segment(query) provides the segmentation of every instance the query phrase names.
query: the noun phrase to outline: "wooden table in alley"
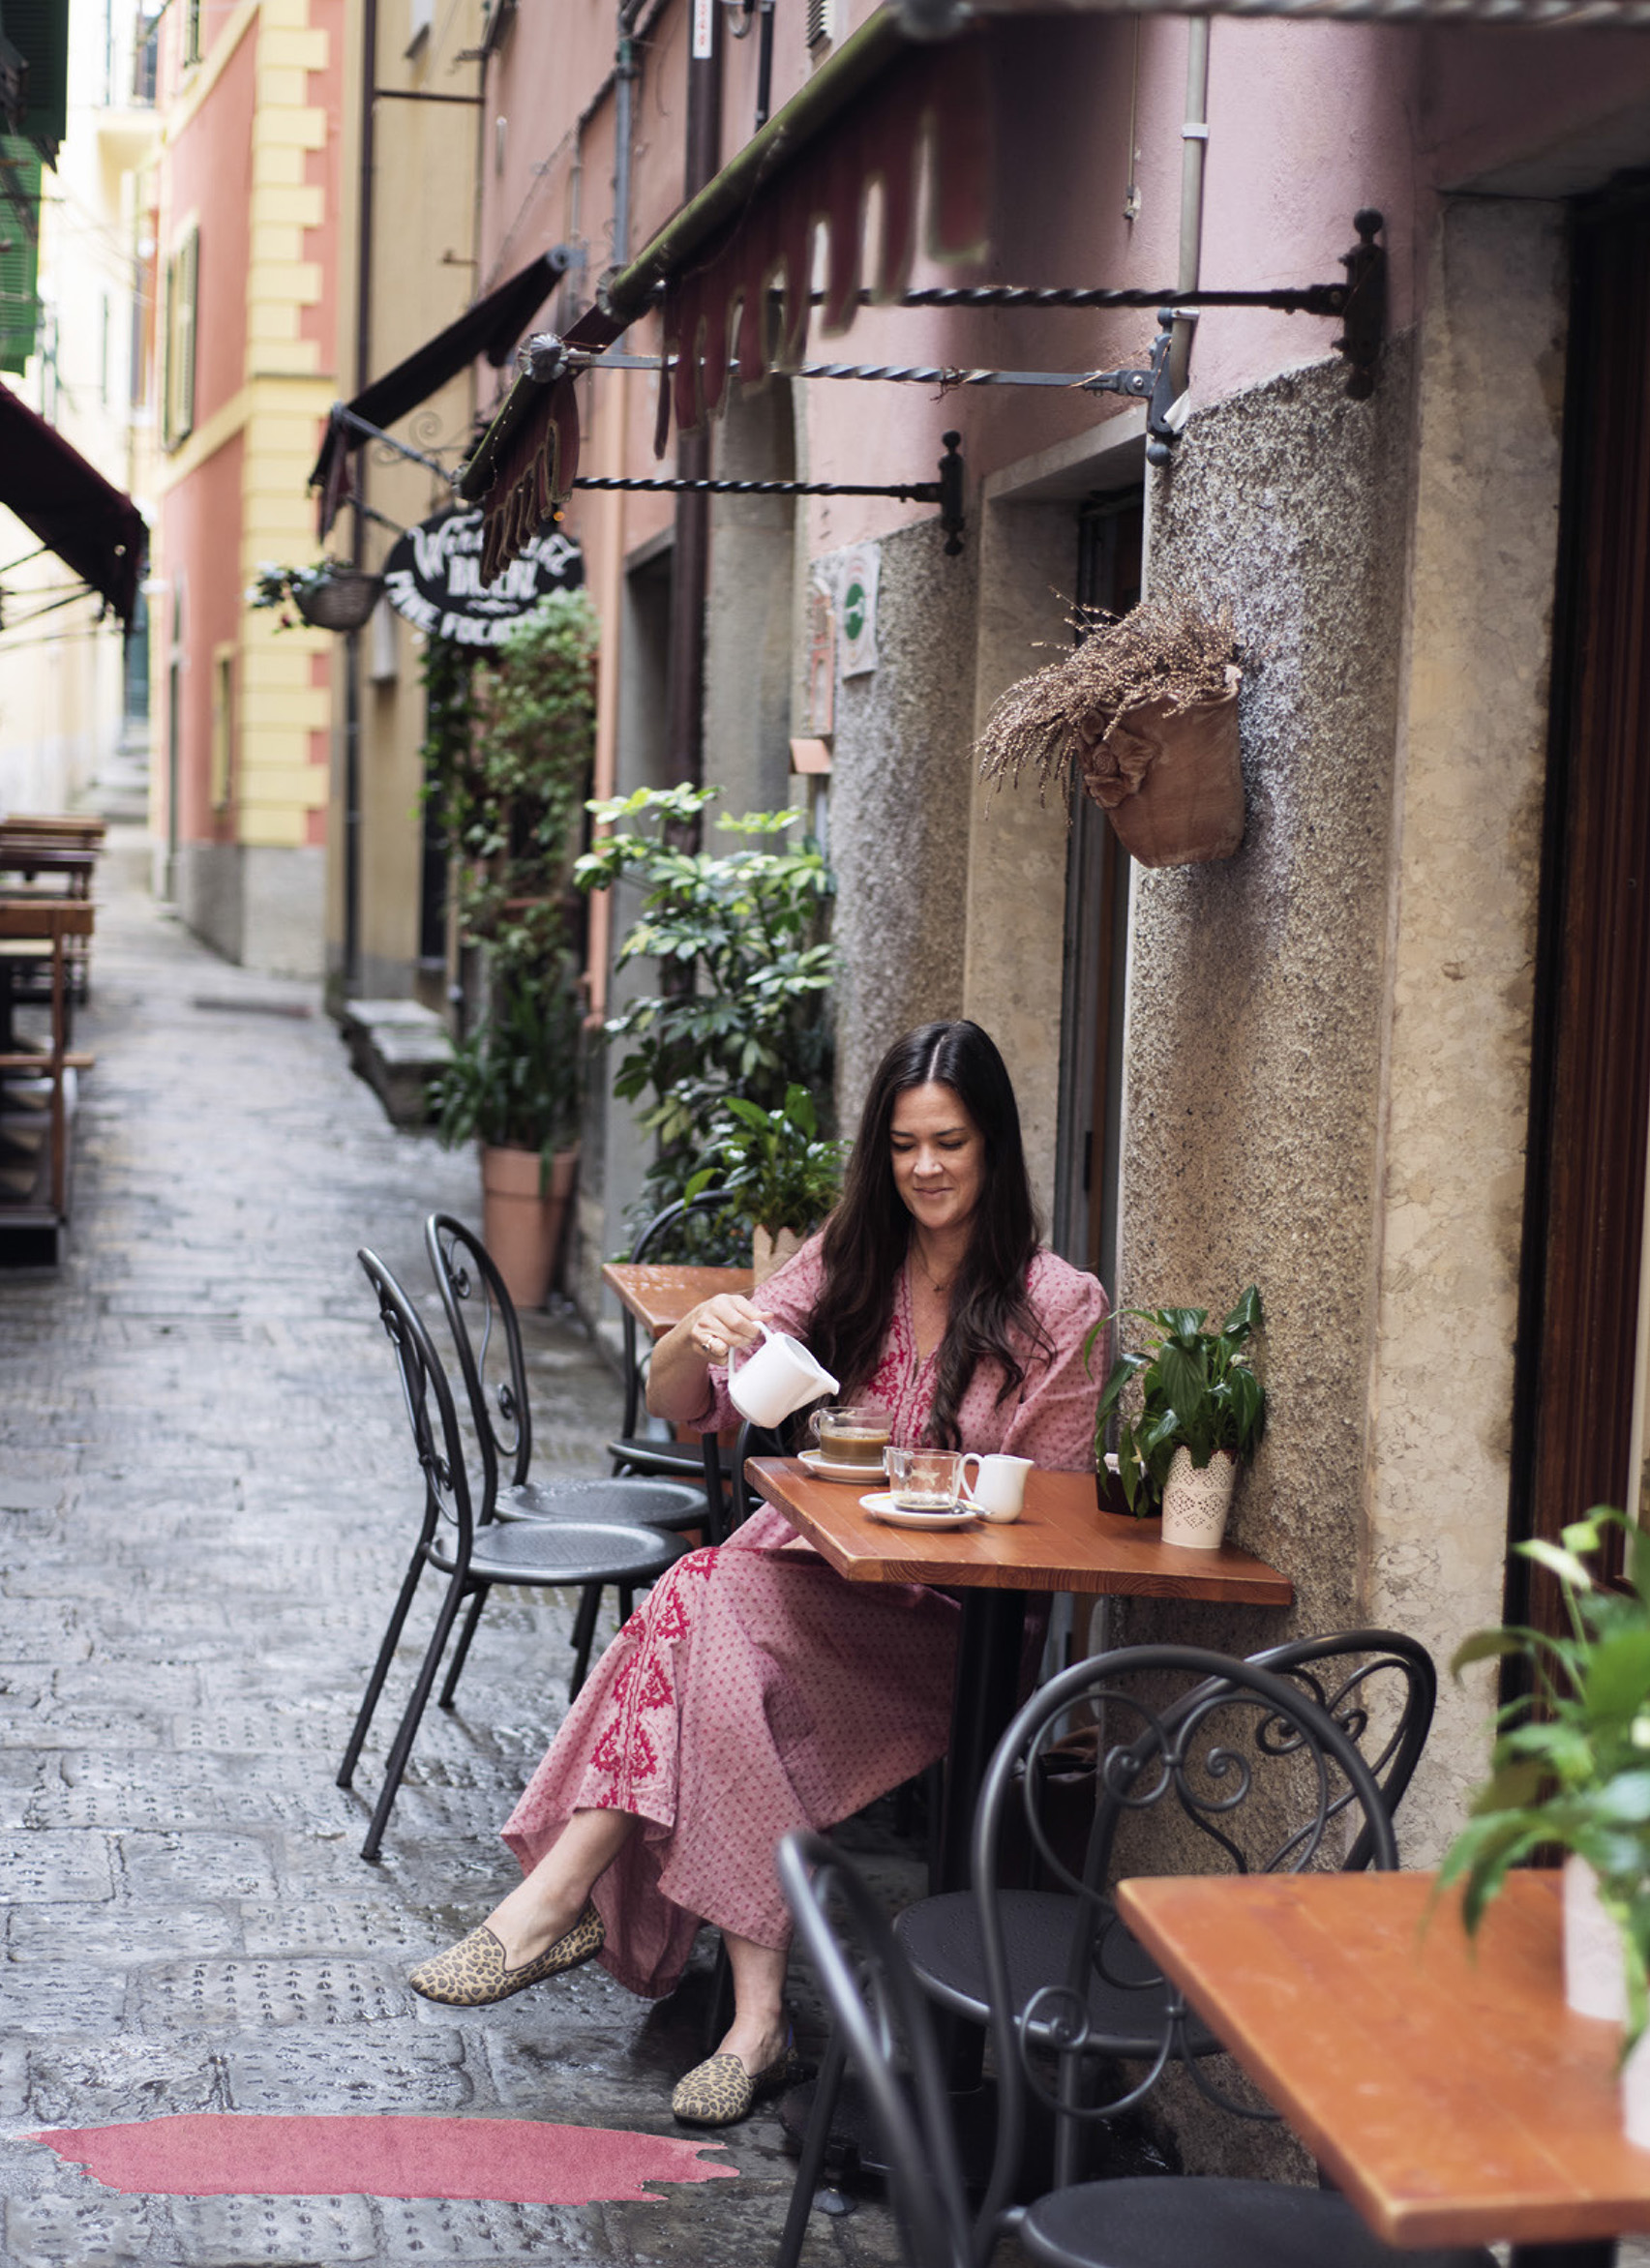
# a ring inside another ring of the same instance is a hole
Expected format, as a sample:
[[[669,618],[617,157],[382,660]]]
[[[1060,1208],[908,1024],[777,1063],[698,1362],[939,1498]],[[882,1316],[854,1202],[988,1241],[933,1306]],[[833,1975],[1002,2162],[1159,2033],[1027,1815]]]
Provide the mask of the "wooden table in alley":
[[[604,1265],[601,1275],[628,1312],[657,1340],[681,1321],[700,1301],[720,1293],[751,1295],[753,1278],[751,1268],[619,1263],[610,1263]]]
[[[935,1888],[960,1888],[968,1879],[968,1841],[975,1798],[992,1749],[1013,1714],[1018,1696],[1024,1615],[1029,1595],[1065,1593],[1181,1598],[1271,1607],[1290,1604],[1294,1591],[1288,1576],[1232,1545],[1209,1552],[1163,1545],[1156,1521],[1139,1521],[1098,1509],[1093,1475],[1043,1471],[1028,1474],[1023,1516],[1011,1524],[976,1522],[960,1529],[917,1532],[876,1521],[861,1507],[858,1488],[817,1479],[795,1459],[755,1458],[746,1467],[747,1478],[849,1582],[926,1584],[961,1595],[962,1613],[954,1686],[945,1820]]]
[[[1620,2027],[1572,2014],[1562,1998],[1559,1876],[1554,1872],[1514,1871],[1472,1942],[1465,1936],[1455,1893],[1432,1907],[1434,1877],[1405,1872],[1125,1880],[1117,1890],[1119,1914],[1292,2127],[1378,2237],[1397,2247],[1482,2245],[1510,2240],[1516,2268],[1603,2268],[1619,2234],[1650,2230],[1650,2155],[1623,2137],[1615,2071]]]

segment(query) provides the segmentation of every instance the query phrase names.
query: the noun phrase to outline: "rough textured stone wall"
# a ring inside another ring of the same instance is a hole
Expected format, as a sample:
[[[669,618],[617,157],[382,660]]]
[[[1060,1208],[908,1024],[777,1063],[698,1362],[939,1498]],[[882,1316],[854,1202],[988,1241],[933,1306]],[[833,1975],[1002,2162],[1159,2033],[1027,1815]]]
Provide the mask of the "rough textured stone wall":
[[[1372,1617],[1421,1637],[1444,1665],[1466,1630],[1500,1618],[1504,1564],[1550,651],[1560,480],[1566,284],[1562,207],[1538,202],[1469,200],[1449,209],[1437,243],[1419,369],[1420,439],[1406,696],[1399,749],[1399,842],[1393,908],[1387,1123],[1380,1193],[1380,1268],[1371,1408],[1367,1606]],[[1431,1864],[1460,1822],[1470,1785],[1484,1776],[1491,1697],[1487,1670],[1460,1690],[1445,1676],[1428,1750],[1401,1818],[1406,1861]]]
[[[1245,665],[1240,719],[1249,820],[1240,853],[1217,865],[1136,872],[1128,1012],[1121,1286],[1124,1304],[1189,1303],[1221,1310],[1249,1280],[1260,1283],[1268,1318],[1269,1438],[1241,1490],[1233,1530],[1239,1540],[1291,1573],[1299,1595],[1290,1626],[1314,1631],[1346,1626],[1357,1610],[1372,1314],[1372,1228],[1383,1047],[1384,971],[1410,477],[1411,355],[1401,343],[1390,348],[1372,400],[1349,402],[1337,364],[1313,365],[1193,418],[1172,472],[1156,476],[1151,498],[1151,583],[1233,609]],[[1130,1634],[1173,1632],[1245,1652],[1284,1632],[1285,1618],[1185,1608],[1130,1610]]]
[[[921,1022],[962,1013],[975,675],[975,571],[972,552],[947,558],[937,520],[885,537],[881,548],[877,671],[837,686],[830,805],[831,854],[838,891],[833,931],[846,958],[837,1002],[837,1090],[842,1124],[855,1125],[871,1073],[891,1039]]]

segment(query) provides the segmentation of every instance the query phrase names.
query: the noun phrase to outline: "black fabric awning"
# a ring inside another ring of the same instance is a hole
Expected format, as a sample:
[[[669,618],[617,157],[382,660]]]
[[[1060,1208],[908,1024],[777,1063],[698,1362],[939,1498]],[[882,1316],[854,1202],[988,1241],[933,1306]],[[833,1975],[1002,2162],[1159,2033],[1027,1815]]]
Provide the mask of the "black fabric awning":
[[[568,252],[557,246],[471,306],[465,313],[342,407],[371,426],[384,430],[408,413],[478,357],[484,356],[496,368],[509,360],[534,313],[543,304],[569,264]],[[321,491],[319,533],[324,539],[348,490],[348,458],[364,441],[335,415],[328,428],[309,484]]]
[[[0,383],[0,501],[78,576],[105,598],[128,627],[131,623],[148,546],[147,524],[130,498],[110,483],[8,386]]]

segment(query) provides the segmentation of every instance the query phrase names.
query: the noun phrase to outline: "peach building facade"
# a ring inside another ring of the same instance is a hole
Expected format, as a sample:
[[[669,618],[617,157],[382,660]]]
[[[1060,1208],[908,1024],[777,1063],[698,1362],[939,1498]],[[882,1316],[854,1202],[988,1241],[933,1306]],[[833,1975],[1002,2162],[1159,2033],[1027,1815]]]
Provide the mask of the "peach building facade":
[[[330,639],[249,611],[244,596],[262,561],[298,563],[315,552],[304,490],[317,421],[337,392],[346,47],[345,0],[209,0],[166,14],[160,64],[164,134],[155,186],[157,393],[162,406],[154,578],[154,751],[151,815],[159,881],[192,928],[230,958],[282,974],[319,973],[330,748]]]

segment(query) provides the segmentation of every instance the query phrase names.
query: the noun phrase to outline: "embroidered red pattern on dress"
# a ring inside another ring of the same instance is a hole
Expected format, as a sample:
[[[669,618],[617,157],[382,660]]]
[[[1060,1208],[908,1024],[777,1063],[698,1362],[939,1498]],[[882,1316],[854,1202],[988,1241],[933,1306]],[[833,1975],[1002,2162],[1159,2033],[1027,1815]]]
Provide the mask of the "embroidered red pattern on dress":
[[[621,1636],[630,1640],[636,1650],[615,1678],[612,1694],[613,1716],[591,1752],[590,1767],[608,1776],[599,1807],[629,1809],[634,1789],[657,1776],[660,1755],[642,1719],[649,1712],[675,1709],[675,1691],[665,1648],[687,1635],[691,1620],[683,1594],[686,1576],[708,1579],[718,1555],[714,1547],[693,1553],[678,1562],[624,1625]]]

